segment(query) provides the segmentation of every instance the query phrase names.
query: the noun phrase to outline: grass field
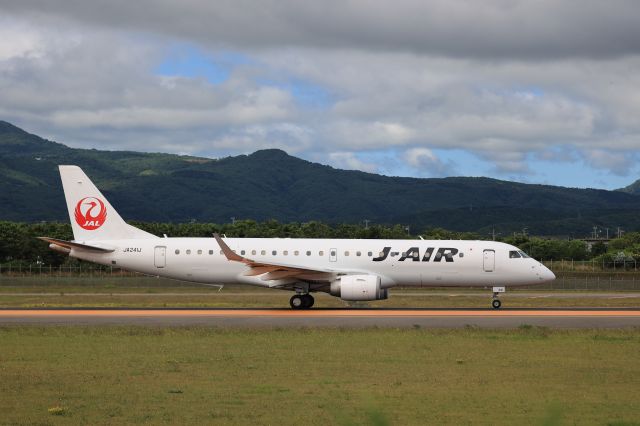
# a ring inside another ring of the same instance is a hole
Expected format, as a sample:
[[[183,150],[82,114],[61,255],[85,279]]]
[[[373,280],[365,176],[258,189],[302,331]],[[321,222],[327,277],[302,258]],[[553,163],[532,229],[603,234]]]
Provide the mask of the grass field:
[[[512,331],[479,330],[305,329],[242,330],[205,328],[87,327],[0,327],[0,424],[239,424],[339,424],[444,424],[625,425],[640,424],[640,362],[640,330],[560,331],[524,326]]]
[[[168,295],[120,294],[70,294],[41,296],[35,295],[14,295],[0,294],[0,308],[55,308],[68,307],[81,308],[85,307],[170,308],[174,307],[209,308],[289,308],[289,299],[292,293],[276,291],[262,291],[258,292],[208,294],[196,295],[186,295],[172,294]],[[392,293],[389,299],[382,301],[349,303],[325,294],[315,295],[316,302],[314,308],[360,307],[387,308],[490,308],[490,294],[459,295],[454,293],[435,292],[428,295],[400,295]],[[640,295],[601,297],[585,294],[573,297],[569,296],[556,297],[533,293],[526,297],[516,297],[507,295],[501,298],[504,308],[514,308],[518,307],[535,308],[566,307],[570,308],[583,307],[640,307]]]
[[[149,277],[113,278],[70,277],[8,278],[0,278],[0,308],[59,307],[253,307],[288,307],[292,292],[266,289],[251,286],[227,285],[220,291],[215,287],[199,285]],[[611,297],[603,297],[596,291],[526,290],[513,290],[501,296],[504,307],[526,307],[531,308],[554,307],[640,307],[640,291],[609,292]],[[358,303],[360,307],[416,308],[445,307],[486,308],[490,306],[490,290],[450,289],[391,289],[389,300]],[[322,293],[316,295],[316,307],[344,307],[353,305]]]

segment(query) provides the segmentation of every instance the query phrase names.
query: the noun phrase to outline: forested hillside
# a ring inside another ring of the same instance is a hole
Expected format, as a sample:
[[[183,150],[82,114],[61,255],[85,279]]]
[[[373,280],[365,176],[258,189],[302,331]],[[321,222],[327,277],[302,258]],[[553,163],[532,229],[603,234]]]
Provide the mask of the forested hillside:
[[[636,195],[640,195],[640,179],[624,188],[619,189],[619,191],[620,191]]]
[[[496,232],[506,234],[526,228],[530,234],[587,236],[594,225],[612,228],[621,226],[630,231],[640,228],[640,196],[625,192],[525,184],[485,178],[456,178],[426,179],[391,177],[355,171],[340,170],[303,160],[276,149],[258,151],[250,155],[213,159],[165,154],[77,149],[42,139],[0,120],[0,220],[27,221],[68,221],[57,169],[58,164],[75,164],[81,166],[127,220],[163,222],[229,222],[230,218],[292,222],[359,223],[366,219],[373,223],[386,224],[400,223],[414,228],[441,227],[457,231]]]

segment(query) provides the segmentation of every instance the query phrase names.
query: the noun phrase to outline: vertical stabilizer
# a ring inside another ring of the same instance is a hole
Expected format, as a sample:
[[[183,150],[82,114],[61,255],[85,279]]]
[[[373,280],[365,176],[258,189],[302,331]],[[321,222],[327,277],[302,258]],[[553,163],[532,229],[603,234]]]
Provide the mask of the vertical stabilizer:
[[[127,224],[81,169],[77,166],[67,165],[60,165],[59,169],[75,241],[156,238],[158,237]]]

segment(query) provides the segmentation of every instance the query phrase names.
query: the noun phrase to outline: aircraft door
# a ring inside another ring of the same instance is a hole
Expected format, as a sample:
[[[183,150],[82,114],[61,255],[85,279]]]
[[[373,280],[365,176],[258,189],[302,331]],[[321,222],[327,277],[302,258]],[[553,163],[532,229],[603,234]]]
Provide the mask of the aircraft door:
[[[335,248],[331,248],[330,251],[330,262],[336,262],[337,260],[337,249]]]
[[[154,258],[154,263],[157,268],[164,268],[166,265],[166,247],[164,246],[157,246],[155,247]]]
[[[493,272],[495,268],[495,251],[493,250],[488,249],[483,251],[483,270],[486,272]]]

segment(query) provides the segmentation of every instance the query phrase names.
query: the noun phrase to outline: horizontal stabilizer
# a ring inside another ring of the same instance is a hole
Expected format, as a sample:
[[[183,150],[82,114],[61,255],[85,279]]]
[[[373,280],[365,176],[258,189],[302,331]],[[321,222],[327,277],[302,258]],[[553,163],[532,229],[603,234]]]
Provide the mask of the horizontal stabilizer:
[[[115,248],[103,246],[93,245],[63,240],[54,238],[46,237],[36,237],[39,239],[50,243],[55,245],[69,249],[69,250],[73,249],[89,251],[107,253],[115,251]]]

